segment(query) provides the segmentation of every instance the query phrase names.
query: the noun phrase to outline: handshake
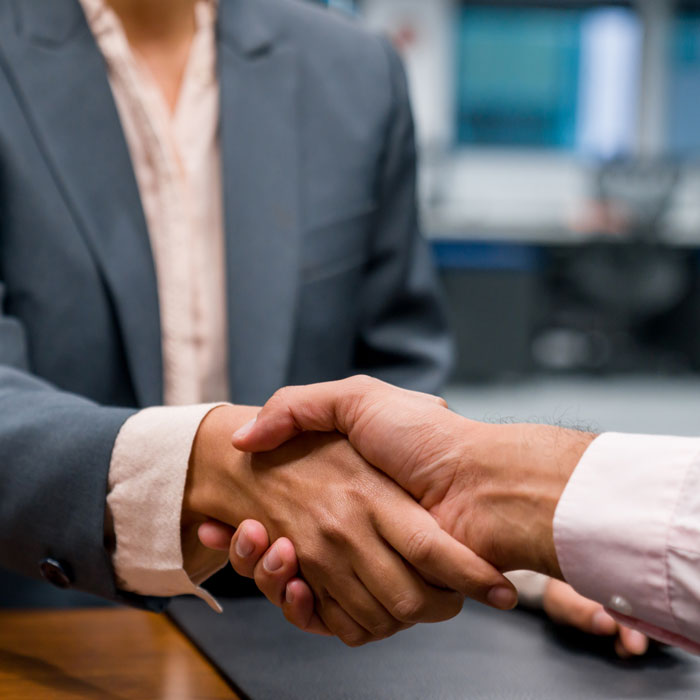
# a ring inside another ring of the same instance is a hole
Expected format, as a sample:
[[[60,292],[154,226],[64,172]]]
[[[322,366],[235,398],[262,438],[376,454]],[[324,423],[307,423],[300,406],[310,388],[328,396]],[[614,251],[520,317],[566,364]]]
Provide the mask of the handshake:
[[[210,412],[201,425],[192,450],[182,514],[185,565],[192,578],[204,578],[208,550],[226,550],[237,573],[253,577],[266,595],[295,625],[312,632],[335,635],[351,647],[384,638],[417,623],[443,621],[460,613],[465,595],[502,610],[516,606],[517,592],[502,572],[523,568],[562,579],[553,537],[554,513],[567,481],[595,435],[543,425],[488,425],[456,416],[440,398],[396,388],[365,376],[335,382],[280,390],[261,410],[222,405]],[[232,429],[251,418],[244,426],[231,437]]]

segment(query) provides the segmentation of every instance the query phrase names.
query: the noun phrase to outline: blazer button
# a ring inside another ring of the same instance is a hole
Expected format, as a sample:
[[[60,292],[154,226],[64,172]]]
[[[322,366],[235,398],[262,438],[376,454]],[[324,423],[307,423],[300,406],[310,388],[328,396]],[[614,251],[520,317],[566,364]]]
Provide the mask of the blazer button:
[[[45,579],[56,587],[64,589],[70,587],[72,580],[70,565],[52,558],[45,558],[39,561],[39,567],[41,574]]]

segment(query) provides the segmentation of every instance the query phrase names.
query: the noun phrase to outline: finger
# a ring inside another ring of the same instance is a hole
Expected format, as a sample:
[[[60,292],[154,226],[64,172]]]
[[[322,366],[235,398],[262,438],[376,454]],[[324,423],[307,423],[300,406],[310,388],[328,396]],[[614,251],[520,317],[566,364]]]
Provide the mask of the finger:
[[[614,648],[616,653],[619,658],[624,659],[628,659],[632,656],[630,652],[628,652],[619,636],[615,639]]]
[[[360,555],[353,557],[353,566],[358,577],[367,589],[394,619],[406,624],[429,623],[444,621],[455,617],[462,609],[465,597],[457,592],[429,584],[393,550],[387,546],[383,539],[378,547],[371,548],[371,539],[368,535]]]
[[[373,392],[390,390],[398,400],[399,397],[416,399],[447,408],[447,404],[442,398],[428,394],[400,389],[370,377],[358,376],[343,380],[305,386],[286,387],[276,392],[262,409],[256,418],[235,432],[232,439],[234,447],[242,451],[256,452],[273,450],[303,431],[327,432],[336,430],[347,435],[352,426],[351,421],[352,407]]]
[[[359,376],[338,381],[302,386],[281,388],[269,399],[256,418],[238,430],[233,436],[233,445],[239,450],[252,452],[267,451],[274,449],[303,431],[327,432],[336,430],[346,435],[352,426],[353,408],[371,392],[389,390],[398,396],[418,396],[418,392],[411,392],[396,388],[371,377]],[[436,397],[428,397],[432,403]],[[419,394],[424,399],[429,395]]]
[[[209,549],[220,551],[228,551],[231,543],[231,541],[236,529],[216,520],[208,520],[199,526],[198,531],[198,536],[201,544]]]
[[[358,577],[354,575],[352,579],[341,582],[333,580],[328,589],[328,593],[359,626],[366,630],[370,638],[366,641],[374,641],[387,638],[413,625],[396,618],[372,594]],[[388,586],[388,581],[384,580],[384,586]],[[382,545],[385,549],[387,545]]]
[[[408,562],[420,572],[425,572],[444,584],[446,588],[456,591],[487,605],[501,609],[512,609],[517,603],[517,593],[512,583],[490,564],[442,530],[430,514],[416,504],[412,512],[405,507],[384,509],[380,514],[376,523],[379,531],[388,543]]]
[[[282,608],[285,617],[290,623],[307,632],[324,636],[332,636],[331,632],[316,613],[314,595],[306,582],[298,578],[293,578],[287,585]]]
[[[331,382],[301,387],[287,387],[278,391],[269,399],[256,418],[235,432],[233,436],[233,444],[238,450],[253,452],[273,450],[303,431],[317,431],[322,432],[336,430],[335,413],[335,406],[341,382]]]
[[[318,614],[327,628],[345,644],[351,647],[358,647],[368,643],[374,640],[373,636],[353,619],[335,600],[327,595],[325,595],[317,603]]]
[[[636,630],[633,630],[620,625],[619,637],[619,641],[622,648],[628,655],[635,656],[642,656],[648,651],[649,645],[649,640],[644,634]]]
[[[286,538],[278,538],[255,566],[254,576],[255,583],[268,600],[279,607],[283,604],[287,584],[297,575],[299,568],[295,549],[291,541]]]
[[[548,583],[543,602],[544,610],[555,623],[571,626],[588,633],[601,636],[612,636],[618,632],[618,624],[604,609],[601,605],[580,595],[570,586],[564,582],[552,579]]]
[[[310,588],[303,580],[294,577],[298,570],[298,562],[293,544],[287,538],[279,538],[258,561],[255,567],[254,578],[257,586],[270,602],[282,608],[287,620],[304,631],[330,637],[330,632],[314,611],[315,600]]]
[[[230,543],[229,558],[232,566],[239,575],[249,578],[253,578],[256,565],[269,546],[269,538],[265,527],[260,523],[254,520],[246,520],[239,526]]]
[[[315,601],[312,591],[304,581],[295,577],[298,570],[298,562],[293,544],[286,538],[279,538],[256,564],[254,575],[255,583],[269,601],[282,608],[287,620],[304,631],[327,636],[331,633],[315,613],[314,608]]]

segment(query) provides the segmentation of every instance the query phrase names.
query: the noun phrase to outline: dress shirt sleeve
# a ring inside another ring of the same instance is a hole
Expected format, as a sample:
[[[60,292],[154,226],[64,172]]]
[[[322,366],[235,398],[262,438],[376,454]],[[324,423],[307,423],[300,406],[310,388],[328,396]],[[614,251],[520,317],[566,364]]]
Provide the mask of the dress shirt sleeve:
[[[583,456],[565,489],[555,514],[554,525],[555,546],[563,576],[578,592],[605,605],[610,613],[624,624],[636,628],[654,638],[700,653],[700,439],[615,434],[611,433],[596,438]]]
[[[140,411],[125,422],[114,445],[109,471],[107,504],[116,540],[112,560],[118,584],[122,590],[149,596],[197,595],[220,613],[221,607],[210,594],[198,585],[201,581],[193,581],[183,567],[180,518],[189,459],[194,438],[201,422],[211,410],[221,404],[180,407],[155,407]],[[225,566],[228,553],[212,553],[212,566],[206,578]]]

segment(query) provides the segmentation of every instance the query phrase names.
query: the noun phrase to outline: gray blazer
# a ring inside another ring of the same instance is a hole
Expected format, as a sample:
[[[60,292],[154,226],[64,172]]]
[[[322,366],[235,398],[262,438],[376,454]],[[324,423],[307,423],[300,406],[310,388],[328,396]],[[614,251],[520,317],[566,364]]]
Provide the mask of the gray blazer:
[[[335,379],[362,371],[416,389],[435,391],[447,375],[451,348],[426,246],[419,236],[415,204],[415,148],[406,84],[399,60],[387,43],[330,12],[293,0],[222,0],[217,31],[224,177],[231,395],[236,403],[260,404],[282,385]],[[162,361],[155,271],[138,190],[103,62],[77,0],[0,0],[0,564],[23,573],[37,576],[39,562],[50,557],[62,563],[74,587],[114,599],[125,599],[116,588],[102,533],[106,483],[113,443],[122,423],[138,408],[162,403]]]

